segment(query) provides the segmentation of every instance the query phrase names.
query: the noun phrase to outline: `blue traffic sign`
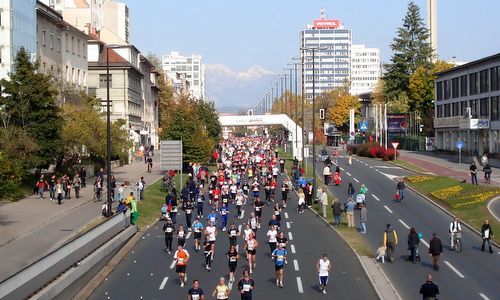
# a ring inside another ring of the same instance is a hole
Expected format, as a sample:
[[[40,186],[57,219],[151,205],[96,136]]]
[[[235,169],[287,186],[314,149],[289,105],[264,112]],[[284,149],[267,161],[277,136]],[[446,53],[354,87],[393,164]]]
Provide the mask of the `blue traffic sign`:
[[[364,120],[365,121],[361,121],[359,124],[359,130],[363,132],[369,131],[368,130],[368,121]]]
[[[456,148],[460,149],[463,148],[464,144],[464,142],[462,141],[457,141],[456,144]]]

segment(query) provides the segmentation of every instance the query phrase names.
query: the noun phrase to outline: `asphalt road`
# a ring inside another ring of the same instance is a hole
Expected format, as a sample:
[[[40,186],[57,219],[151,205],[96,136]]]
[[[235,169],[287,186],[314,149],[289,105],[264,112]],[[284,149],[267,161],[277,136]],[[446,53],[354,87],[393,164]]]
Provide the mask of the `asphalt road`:
[[[288,193],[292,198],[287,208],[283,210],[281,229],[289,239],[288,254],[288,264],[285,268],[284,289],[275,286],[274,264],[270,257],[270,252],[265,235],[266,230],[264,225],[257,234],[260,245],[257,251],[257,265],[252,276],[255,280],[254,299],[333,299],[377,299],[377,295],[354,254],[347,245],[330,227],[309,211],[301,215],[296,212],[296,197],[294,193]],[[187,271],[189,284],[181,289],[173,263],[172,256],[165,253],[164,235],[161,229],[163,222],[158,222],[155,226],[151,227],[136,246],[116,268],[108,278],[95,290],[90,299],[186,299],[191,280],[199,279],[206,295],[211,295],[206,299],[216,299],[211,296],[219,277],[224,276],[228,279],[228,268],[225,256],[229,243],[226,233],[219,230],[216,245],[216,253],[211,273],[204,269],[204,257],[202,252],[196,253],[192,236],[186,241],[187,249],[191,256]],[[328,289],[328,295],[321,294],[319,290],[316,263],[323,253],[328,253],[333,266]],[[240,246],[240,257],[236,274],[237,282],[247,264],[243,254],[242,244],[243,237],[237,239]],[[244,208],[244,218],[240,220],[233,218],[234,223],[239,225],[247,221],[249,214],[253,209],[248,203]],[[266,206],[263,215],[263,224],[267,224],[271,216],[272,209]],[[230,295],[230,299],[239,299],[236,283]],[[236,215],[235,208],[231,207],[231,215]],[[184,223],[184,214],[177,220]]]
[[[387,223],[391,223],[398,233],[399,243],[396,248],[395,263],[385,263],[382,268],[403,299],[422,299],[418,292],[420,286],[425,280],[427,274],[432,274],[441,291],[440,299],[499,299],[500,291],[499,279],[500,275],[500,254],[499,249],[494,249],[494,253],[481,252],[481,238],[463,225],[462,238],[464,246],[462,253],[458,253],[449,249],[449,237],[448,230],[451,219],[448,215],[418,195],[407,189],[403,203],[396,203],[393,199],[396,189],[395,177],[411,175],[411,172],[381,161],[365,158],[354,158],[351,167],[347,163],[347,158],[341,157],[339,161],[343,175],[343,183],[338,187],[331,187],[335,196],[343,201],[347,201],[347,184],[352,181],[357,191],[363,182],[368,188],[367,205],[367,235],[364,237],[374,252],[383,240],[383,232]],[[424,235],[419,248],[422,260],[420,264],[414,264],[406,261],[407,247],[407,237],[411,226]],[[441,267],[439,272],[432,270],[432,262],[428,252],[428,242],[435,231],[441,239],[445,248],[441,260]],[[318,163],[316,168],[319,175],[323,169],[323,163]],[[359,219],[359,212],[356,212],[356,224]]]

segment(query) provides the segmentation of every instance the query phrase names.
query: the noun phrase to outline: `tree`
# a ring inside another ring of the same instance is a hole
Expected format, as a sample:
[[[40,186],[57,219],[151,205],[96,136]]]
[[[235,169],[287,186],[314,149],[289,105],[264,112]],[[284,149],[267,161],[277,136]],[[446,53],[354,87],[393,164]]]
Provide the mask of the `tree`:
[[[321,108],[326,109],[326,115],[327,119],[333,122],[337,127],[341,127],[345,125],[349,122],[349,113],[350,109],[355,109],[355,112],[359,110],[360,104],[356,96],[350,95],[348,90],[348,86],[346,85],[324,93],[319,97],[317,99],[319,103],[323,105]]]
[[[428,40],[429,36],[428,29],[426,28],[420,15],[420,9],[412,0],[408,4],[408,10],[403,22],[403,26],[397,29],[397,35],[390,46],[393,52],[390,62],[384,66],[386,71],[383,77],[384,81],[384,93],[389,102],[398,99],[398,96],[404,92],[409,94],[409,84],[410,76],[421,66],[429,69],[432,61],[433,52]],[[414,107],[414,104],[409,105]]]
[[[37,145],[37,151],[30,156],[32,164],[28,167],[46,168],[58,158],[62,152],[60,130],[63,124],[63,120],[60,115],[60,111],[56,103],[56,91],[51,83],[51,77],[37,72],[38,64],[30,61],[28,54],[22,47],[16,56],[14,71],[9,74],[10,78],[0,80],[0,84],[3,89],[0,98],[0,106],[6,116],[6,120],[5,124],[6,130],[12,130],[16,128],[23,130],[27,133],[29,137],[35,141]]]
[[[444,61],[438,60],[428,68],[422,66],[418,67],[414,74],[410,77],[409,86],[409,111],[419,111],[423,119],[425,134],[433,134],[434,132],[433,122],[434,110],[434,99],[435,101],[434,93],[436,76],[433,74],[453,68],[453,65]]]
[[[222,128],[220,123],[218,114],[215,107],[215,103],[212,101],[196,100],[196,110],[203,122],[207,131],[208,136],[212,139],[214,143],[218,143],[222,135]]]

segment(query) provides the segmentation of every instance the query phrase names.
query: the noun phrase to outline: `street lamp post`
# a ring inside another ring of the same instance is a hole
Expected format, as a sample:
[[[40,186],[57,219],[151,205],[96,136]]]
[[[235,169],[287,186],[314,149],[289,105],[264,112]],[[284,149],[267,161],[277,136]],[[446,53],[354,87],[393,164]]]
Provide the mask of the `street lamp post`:
[[[324,50],[327,48],[325,47],[321,47],[317,46],[319,47],[307,47],[301,48],[302,50],[311,51],[312,53],[312,109],[312,122],[313,142],[312,140],[313,146],[313,156],[312,154],[313,160],[313,195],[317,194],[316,193],[316,172],[315,174],[316,169],[315,166],[316,166],[315,162],[316,154],[316,148],[315,141],[316,143],[315,134],[315,119],[316,114],[315,107],[315,56],[317,51]]]
[[[295,115],[296,135],[296,144],[295,146],[298,152],[298,83],[297,70],[297,66],[301,63],[288,63],[288,65],[294,65],[295,86]],[[301,156],[302,158],[303,160],[303,151]],[[304,140],[301,142],[304,143]]]

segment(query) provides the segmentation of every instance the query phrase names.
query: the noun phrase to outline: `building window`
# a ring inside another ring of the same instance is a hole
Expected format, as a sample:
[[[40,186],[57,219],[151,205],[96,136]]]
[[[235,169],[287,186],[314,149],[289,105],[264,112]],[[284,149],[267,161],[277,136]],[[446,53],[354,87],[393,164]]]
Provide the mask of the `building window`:
[[[436,114],[437,114],[437,118],[442,118],[443,116],[443,105],[437,105],[437,109]]]
[[[460,77],[460,97],[466,97],[467,95],[467,75],[464,75]]]
[[[443,83],[444,94],[444,98],[445,100],[450,99],[450,82],[449,80],[445,80]]]
[[[500,96],[495,96],[497,97],[491,97],[491,121],[496,121],[500,120]]]
[[[479,91],[479,85],[478,74],[477,72],[475,73],[471,73],[469,76],[469,83],[470,95],[476,95]]]
[[[71,40],[71,50],[72,54],[75,54],[75,47],[74,42],[74,38],[72,35]]]
[[[452,94],[452,98],[458,98],[459,96],[459,78],[457,77],[452,79],[452,88],[451,90]]]
[[[444,117],[449,117],[451,116],[450,105],[451,104],[444,104]]]
[[[477,110],[478,100],[476,99],[469,101],[469,105],[471,112],[472,119],[473,118],[477,118],[478,116],[478,108]]]
[[[42,29],[42,45],[45,46],[46,46],[46,30],[44,29]]]
[[[480,106],[480,116],[481,118],[485,118],[489,117],[489,99],[487,98],[483,98],[479,100]]]
[[[462,116],[467,117],[467,101],[461,101],[460,104],[460,110],[462,114]]]
[[[61,37],[59,36],[57,36],[57,40],[56,49],[58,53],[61,51]]]
[[[99,77],[99,88],[107,88],[107,79],[106,81],[107,74],[100,74]],[[109,77],[109,86],[111,89],[112,85],[112,74],[110,74]]]
[[[496,91],[500,90],[500,66],[498,67],[494,67],[490,69],[490,81],[491,91]]]
[[[68,35],[66,32],[65,37],[65,51],[68,52],[69,52],[69,46],[70,48],[69,43],[70,41],[68,37]]]
[[[437,81],[436,88],[436,97],[438,101],[439,101],[443,99],[443,83],[444,82],[440,81],[438,83]]]
[[[459,102],[456,102],[452,103],[452,116],[460,116],[460,104]]]
[[[485,93],[489,92],[489,69],[488,69],[480,72],[480,93]]]
[[[81,54],[81,48],[80,39],[78,39],[77,42],[77,55],[80,56]]]
[[[52,49],[53,51],[54,47],[54,37],[53,33],[50,33],[49,41],[50,49]]]

